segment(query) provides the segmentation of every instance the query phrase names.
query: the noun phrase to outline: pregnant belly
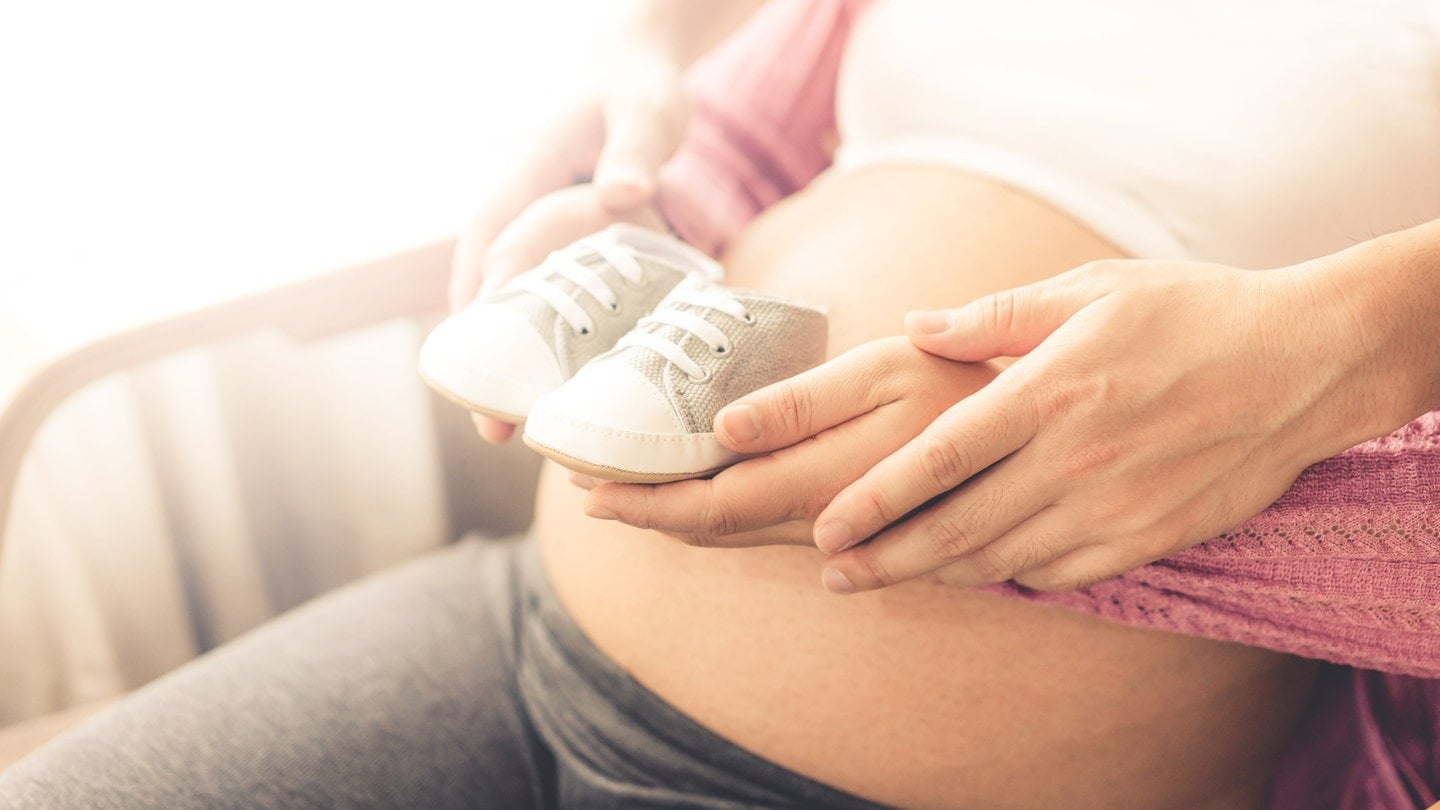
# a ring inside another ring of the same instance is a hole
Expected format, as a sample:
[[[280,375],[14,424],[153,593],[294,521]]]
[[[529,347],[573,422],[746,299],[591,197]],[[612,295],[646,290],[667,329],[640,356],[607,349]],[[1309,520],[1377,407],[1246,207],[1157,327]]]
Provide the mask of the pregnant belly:
[[[563,602],[600,649],[674,706],[735,743],[795,771],[873,800],[906,807],[1259,807],[1274,760],[1307,698],[1313,668],[1305,662],[1252,648],[1106,624],[1097,619],[1015,600],[918,581],[848,598],[826,594],[818,584],[820,552],[804,548],[695,549],[658,534],[584,518],[581,496],[553,466],[543,475],[536,523],[548,569]],[[730,283],[781,292],[831,307],[831,353],[899,331],[902,314],[912,308],[959,304],[990,291],[1043,278],[1090,259],[1117,255],[1114,249],[1055,210],[1003,187],[948,170],[919,167],[879,167],[824,180],[754,222],[726,257]]]

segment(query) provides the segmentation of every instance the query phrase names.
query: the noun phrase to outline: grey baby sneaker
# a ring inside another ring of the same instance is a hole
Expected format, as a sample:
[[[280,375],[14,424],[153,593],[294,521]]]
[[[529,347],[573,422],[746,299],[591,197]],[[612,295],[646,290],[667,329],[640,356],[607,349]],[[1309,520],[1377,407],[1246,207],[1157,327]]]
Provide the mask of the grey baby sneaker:
[[[825,358],[828,324],[824,310],[765,293],[731,289],[692,280],[682,283],[609,352],[594,359],[569,380],[536,402],[525,427],[524,441],[535,450],[573,470],[609,480],[652,483],[704,476],[739,461],[743,457],[721,446],[713,431],[713,418],[723,406],[744,395],[817,365]]]
[[[536,398],[560,385],[593,358],[609,350],[683,280],[692,276],[714,281],[721,277],[721,266],[704,254],[669,235],[626,224],[616,224],[550,255],[541,265],[520,275],[499,290],[476,299],[471,305],[439,324],[423,344],[419,360],[419,372],[429,385],[467,409],[517,424],[525,420]]]

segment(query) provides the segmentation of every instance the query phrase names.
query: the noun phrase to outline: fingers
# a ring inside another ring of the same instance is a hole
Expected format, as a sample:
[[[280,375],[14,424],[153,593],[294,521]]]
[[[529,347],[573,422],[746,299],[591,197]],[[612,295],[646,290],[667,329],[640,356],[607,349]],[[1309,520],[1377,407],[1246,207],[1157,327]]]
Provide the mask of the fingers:
[[[995,581],[1009,579],[1014,573],[1003,568],[1011,562],[1029,567],[1049,560],[1030,560],[1024,556],[1037,547],[1030,543],[1019,548],[1010,558],[992,559],[994,549],[1011,550],[996,539],[1047,510],[1054,496],[1044,481],[1026,474],[1030,467],[1020,460],[1020,453],[858,547],[832,556],[829,565],[846,574],[856,589],[869,589],[899,582],[966,560],[976,562],[985,574],[1005,574]]]
[[[604,483],[591,489],[585,500],[585,513],[593,517],[616,520],[643,529],[653,529],[682,538],[695,545],[714,546],[739,546],[776,543],[774,538],[762,539],[754,532],[800,519],[806,506],[804,498],[777,486],[777,481],[787,477],[772,456],[745,462],[730,468],[714,478],[691,480],[662,485],[643,485]],[[809,534],[795,533],[791,539],[796,544],[809,544]]]
[[[843,594],[877,589],[926,574],[947,586],[973,587],[1010,581],[1038,591],[1067,592],[1086,588],[1157,560],[1165,553],[1152,542],[1095,534],[1094,521],[1087,518],[1084,509],[1063,504],[1051,504],[989,542],[979,542],[969,552],[941,564],[927,567],[925,558],[900,552],[898,537],[895,548],[888,544],[889,534],[831,557],[822,571],[821,582],[830,591]],[[940,559],[943,555],[931,555],[930,561]]]
[[[698,479],[662,485],[603,484],[592,489],[586,499],[585,511],[592,516],[613,519],[639,528],[660,530],[668,534],[683,536],[700,545],[746,545],[742,533],[755,532],[795,520],[808,519],[842,483],[838,481],[827,486],[826,479],[831,476],[851,480],[813,448],[804,448],[805,452],[761,457],[740,463],[709,479]],[[810,544],[809,532],[793,539],[798,544]],[[795,481],[806,481],[803,487],[794,486]]]
[[[1078,524],[1076,512],[1058,504],[1046,508],[997,537],[939,565],[926,566],[923,561],[896,555],[898,548],[876,547],[884,537],[828,559],[821,577],[823,586],[835,593],[852,593],[876,589],[928,573],[947,586],[972,587],[1014,580],[1035,589],[1056,591],[1082,588],[1128,569],[1110,565],[1113,552],[1109,547],[1091,543],[1092,539]],[[1101,560],[1107,561],[1102,570],[1094,565]]]
[[[1029,353],[1078,311],[1107,292],[1121,275],[1114,266],[1121,262],[1094,262],[1044,281],[988,295],[956,309],[912,312],[906,315],[905,328],[914,344],[928,352],[954,360],[976,362],[1003,356],[1019,356]]]
[[[493,444],[502,444],[508,441],[514,434],[517,426],[480,414],[472,414],[472,420],[481,438]]]
[[[591,102],[574,107],[548,127],[527,159],[498,188],[481,211],[459,235],[453,259],[448,298],[452,311],[462,309],[479,293],[488,292],[543,259],[547,252],[612,223],[617,215],[636,216],[655,196],[659,168],[675,151],[682,140],[688,120],[688,100],[679,71],[669,66],[648,63],[634,70],[603,103]],[[542,233],[536,241],[536,218],[524,223],[528,212],[552,193],[593,177],[593,215],[560,231]]]
[[[650,201],[656,192],[659,167],[674,154],[683,138],[688,118],[688,103],[678,73],[649,81],[644,93],[631,92],[610,95],[605,106],[606,138],[595,167],[594,181],[601,203],[612,212],[630,211]]]
[[[491,255],[497,238],[528,206],[548,193],[567,186],[574,178],[558,165],[519,171],[459,233],[453,256],[448,298],[452,312],[464,308],[478,293],[487,279],[493,279],[499,267],[491,267],[495,262]]]
[[[756,529],[743,531],[724,537],[723,545],[729,547],[745,547],[767,545],[810,545],[813,523],[809,519],[799,518]],[[715,536],[701,532],[682,532],[671,529],[668,533],[691,545],[698,546],[710,546],[717,545]],[[570,483],[589,492],[603,486],[624,486],[573,471],[570,475]],[[601,506],[603,513],[594,508],[590,508],[590,516],[602,519],[615,519],[609,509]],[[793,508],[789,511],[798,513],[803,510]]]
[[[1068,592],[1083,589],[1149,563],[1152,559],[1128,549],[1111,544],[1082,545],[1047,563],[1013,575],[1013,579],[1019,584],[1034,590],[1053,592]]]
[[[717,413],[714,426],[718,439],[728,448],[741,453],[764,453],[793,445],[894,400],[903,384],[898,374],[901,358],[909,348],[902,340],[867,343],[813,369],[740,398]]]
[[[909,433],[902,422],[915,416],[881,411],[854,420],[798,445],[735,465],[709,480],[694,480],[656,486],[605,484],[592,488],[586,500],[587,515],[615,519],[636,527],[659,530],[698,545],[727,546],[777,543],[769,533],[772,527],[794,521],[804,521],[805,532],[785,539],[796,544],[811,544],[811,518],[846,484],[856,479],[878,459],[895,450]]]
[[[599,103],[591,102],[573,108],[554,121],[540,138],[531,154],[497,184],[479,212],[459,234],[453,259],[448,299],[452,311],[462,309],[477,295],[488,271],[486,258],[497,236],[526,208],[550,192],[572,185],[590,174],[599,153],[604,136]]]
[[[494,290],[516,275],[540,264],[550,252],[560,249],[582,237],[600,230],[613,222],[613,218],[599,203],[592,189],[586,186],[572,186],[549,193],[524,209],[494,237],[482,260],[484,283],[480,289],[482,293]]]
[[[1039,428],[1035,406],[1018,382],[1018,363],[979,391],[955,404],[895,453],[888,456],[836,496],[816,519],[815,545],[827,553],[835,553],[856,544],[902,518],[931,499],[953,489],[1028,443]]]

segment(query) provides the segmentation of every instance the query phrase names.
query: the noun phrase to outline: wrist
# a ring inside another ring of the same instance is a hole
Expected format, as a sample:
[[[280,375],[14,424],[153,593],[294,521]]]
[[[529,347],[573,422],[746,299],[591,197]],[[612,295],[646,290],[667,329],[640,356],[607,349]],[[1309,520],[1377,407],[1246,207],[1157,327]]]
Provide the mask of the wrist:
[[[1389,433],[1431,409],[1440,408],[1440,266],[1440,222],[1374,239],[1323,259],[1292,268],[1308,289],[1308,302],[1314,309],[1315,323],[1328,334],[1328,350],[1336,362],[1348,366],[1346,377],[1354,429],[1344,437],[1354,443]]]

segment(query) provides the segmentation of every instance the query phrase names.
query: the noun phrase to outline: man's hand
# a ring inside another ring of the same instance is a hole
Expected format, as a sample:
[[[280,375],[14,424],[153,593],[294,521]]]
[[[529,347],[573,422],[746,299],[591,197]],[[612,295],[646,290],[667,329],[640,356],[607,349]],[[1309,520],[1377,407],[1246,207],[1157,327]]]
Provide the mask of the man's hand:
[[[982,390],[956,403],[926,429],[837,495],[816,520],[815,543],[831,557],[823,581],[834,591],[868,590],[931,572],[950,583],[973,585],[1011,580],[1042,590],[1067,590],[1083,587],[1187,548],[1243,522],[1279,497],[1306,466],[1370,436],[1353,382],[1366,352],[1342,296],[1326,296],[1301,269],[1253,272],[1193,263],[1115,261],[1094,263],[1038,284],[992,295],[953,311],[911,314],[907,326],[917,347],[960,362],[1023,356]],[[756,406],[771,419],[812,420],[810,412],[782,418],[791,403],[767,399]]]
[[[899,337],[867,343],[819,367],[730,404],[715,426],[723,444],[747,453],[770,453],[734,465],[710,479],[659,485],[604,484],[577,476],[577,483],[592,488],[586,502],[587,514],[662,531],[695,545],[732,547],[780,544],[810,544],[813,519],[837,493],[922,430],[949,405],[994,377],[994,369],[986,365],[957,363],[926,354]]]

